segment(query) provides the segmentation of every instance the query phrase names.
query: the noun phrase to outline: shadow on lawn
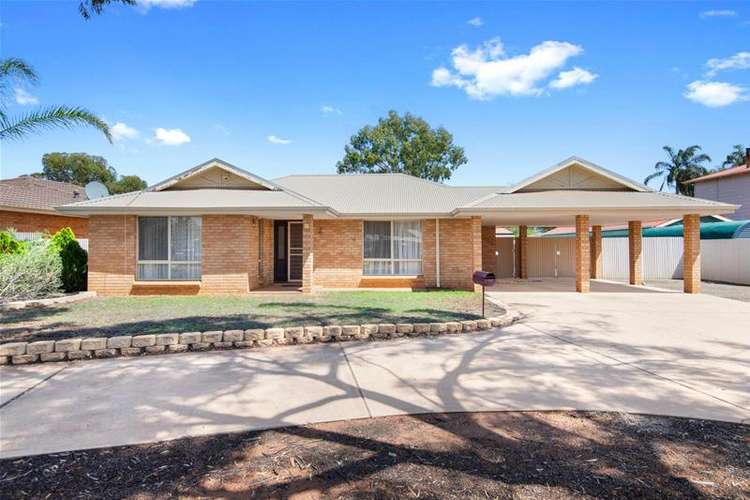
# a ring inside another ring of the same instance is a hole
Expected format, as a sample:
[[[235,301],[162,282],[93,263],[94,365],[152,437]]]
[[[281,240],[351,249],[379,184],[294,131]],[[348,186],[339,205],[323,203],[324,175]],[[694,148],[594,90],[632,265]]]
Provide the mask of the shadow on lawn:
[[[9,311],[0,318],[0,325],[4,325],[0,334],[0,342],[48,340],[59,340],[63,338],[164,333],[240,329],[341,324],[441,322],[480,319],[480,315],[475,313],[426,308],[395,312],[385,308],[308,302],[264,302],[251,307],[248,313],[224,315],[193,315],[170,318],[140,319],[137,307],[132,311],[133,321],[91,326],[84,326],[74,321],[48,321],[56,315],[69,311],[69,307],[60,306]],[[492,305],[487,308],[487,315],[501,314],[505,311],[498,306]]]

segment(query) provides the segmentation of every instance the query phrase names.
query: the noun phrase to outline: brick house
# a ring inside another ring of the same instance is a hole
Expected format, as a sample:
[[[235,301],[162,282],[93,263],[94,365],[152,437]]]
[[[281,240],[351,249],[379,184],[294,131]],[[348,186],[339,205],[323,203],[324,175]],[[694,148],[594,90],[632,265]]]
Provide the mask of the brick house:
[[[557,226],[574,221],[578,232],[577,290],[588,291],[590,273],[589,227],[612,223],[685,217],[688,232],[700,216],[733,212],[736,206],[657,192],[575,156],[511,187],[454,187],[399,174],[331,175],[293,175],[269,181],[215,158],[140,192],[118,195],[57,207],[62,213],[89,216],[89,289],[104,295],[154,294],[243,294],[251,290],[290,283],[307,293],[320,288],[380,288],[389,287],[474,289],[472,272],[479,269],[494,270],[495,226]],[[686,242],[686,291],[698,292],[700,239]],[[633,280],[639,282],[640,241],[633,241]],[[521,270],[524,254],[521,240]]]
[[[64,215],[54,209],[58,206],[88,199],[83,187],[73,184],[42,179],[29,176],[22,176],[16,178],[0,180],[0,230],[12,228],[21,233],[41,233],[45,232],[54,233],[65,227],[70,227],[78,238],[88,238],[88,221],[85,215],[73,214]]]

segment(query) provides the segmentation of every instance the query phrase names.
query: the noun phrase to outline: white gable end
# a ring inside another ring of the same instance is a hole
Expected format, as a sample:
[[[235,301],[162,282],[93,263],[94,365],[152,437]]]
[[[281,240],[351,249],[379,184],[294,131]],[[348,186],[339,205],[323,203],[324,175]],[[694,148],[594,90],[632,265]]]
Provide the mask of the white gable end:
[[[572,165],[559,171],[549,175],[518,190],[518,192],[546,190],[615,190],[621,191],[626,190],[631,190],[619,182],[577,165]]]

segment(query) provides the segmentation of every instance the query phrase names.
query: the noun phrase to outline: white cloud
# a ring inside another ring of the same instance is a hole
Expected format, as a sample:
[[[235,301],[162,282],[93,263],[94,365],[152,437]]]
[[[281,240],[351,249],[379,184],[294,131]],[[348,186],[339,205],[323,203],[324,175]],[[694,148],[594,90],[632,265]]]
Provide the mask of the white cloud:
[[[701,18],[724,17],[734,17],[738,14],[733,10],[709,10],[701,13],[700,16]]]
[[[269,135],[267,138],[268,141],[274,144],[279,144],[284,145],[292,143],[292,141],[288,139],[281,138],[275,135]]]
[[[494,38],[472,51],[465,44],[453,49],[451,54],[454,72],[442,66],[433,71],[431,85],[436,86],[455,86],[465,91],[471,98],[486,99],[499,95],[539,95],[543,93],[545,80],[555,71],[563,67],[569,59],[582,53],[583,47],[566,42],[546,41],[533,47],[528,54],[506,57],[503,45],[499,38]]]
[[[726,70],[750,69],[750,52],[744,51],[726,58],[712,58],[707,61],[706,65],[709,69],[706,76],[715,76],[718,72]]]
[[[219,123],[213,125],[213,128],[221,133],[226,136],[232,135],[229,129],[223,125]]]
[[[191,138],[179,128],[173,129],[159,128],[155,129],[154,140],[164,145],[176,146],[191,142]]]
[[[339,109],[329,105],[323,105],[321,108],[321,112],[325,114],[334,114],[341,115],[344,113]]]
[[[557,78],[550,83],[550,87],[557,89],[564,89],[578,85],[584,85],[592,83],[598,76],[598,75],[578,67],[574,67],[572,70],[560,72]]]
[[[144,11],[148,11],[151,7],[170,9],[175,9],[191,7],[195,4],[197,0],[137,0],[137,5]]]
[[[136,138],[139,134],[138,130],[135,129],[122,122],[118,122],[109,128],[112,135],[113,140],[117,141]]]
[[[739,101],[746,100],[750,98],[744,88],[736,85],[724,82],[699,81],[695,81],[688,84],[687,89],[684,96],[688,99],[708,107],[724,107]]]
[[[17,104],[22,105],[35,105],[39,103],[39,99],[30,94],[22,88],[14,88],[15,100]]]
[[[484,24],[482,18],[477,16],[477,17],[472,18],[467,21],[467,24],[476,27],[480,27]]]

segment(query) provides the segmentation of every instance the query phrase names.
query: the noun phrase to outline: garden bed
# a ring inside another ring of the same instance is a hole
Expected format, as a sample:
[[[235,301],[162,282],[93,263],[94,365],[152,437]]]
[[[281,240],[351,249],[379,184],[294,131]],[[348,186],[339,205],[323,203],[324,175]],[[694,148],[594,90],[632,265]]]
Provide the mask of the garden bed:
[[[49,454],[0,461],[0,481],[7,498],[217,498],[541,498],[744,498],[750,489],[750,426],[704,420],[622,414],[565,411],[550,412],[464,413],[381,417],[261,431],[187,438],[161,443]]]
[[[103,337],[180,332],[266,328],[311,325],[440,322],[472,320],[481,318],[481,294],[458,291],[393,292],[381,291],[353,291],[343,292],[324,292],[310,296],[295,295],[263,296],[217,296],[175,297],[169,296],[96,298],[82,302],[4,311],[0,317],[0,343],[21,341],[58,340],[69,338]],[[502,315],[505,310],[487,300],[486,313],[488,317]]]

